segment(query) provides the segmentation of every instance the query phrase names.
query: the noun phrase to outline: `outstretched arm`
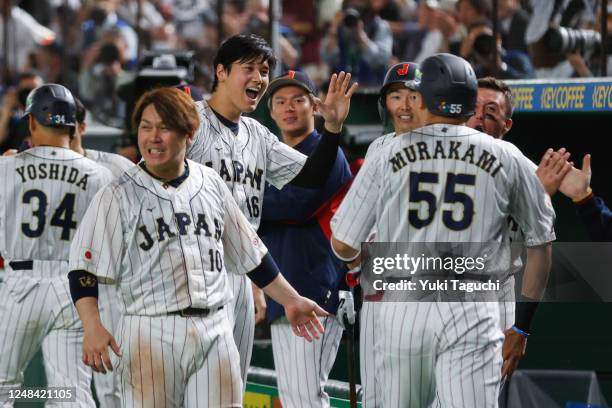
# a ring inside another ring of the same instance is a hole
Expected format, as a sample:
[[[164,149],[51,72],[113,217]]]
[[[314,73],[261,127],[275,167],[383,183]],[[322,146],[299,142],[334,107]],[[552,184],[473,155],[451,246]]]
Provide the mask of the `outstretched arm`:
[[[332,75],[327,95],[324,101],[317,99],[315,100],[318,110],[325,120],[325,127],[321,141],[313,153],[309,156],[301,170],[290,183],[296,186],[311,188],[319,188],[324,186],[333,167],[336,157],[342,126],[350,110],[350,100],[357,87],[357,82],[350,85],[351,73],[340,72]]]

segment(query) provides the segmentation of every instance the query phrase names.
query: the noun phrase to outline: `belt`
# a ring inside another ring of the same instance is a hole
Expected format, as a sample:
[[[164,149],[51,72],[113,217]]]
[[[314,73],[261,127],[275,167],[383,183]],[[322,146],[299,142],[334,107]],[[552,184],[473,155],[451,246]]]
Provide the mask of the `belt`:
[[[184,309],[176,311],[168,312],[167,315],[178,315],[183,317],[187,317],[198,316],[205,317],[212,313],[217,311],[223,309],[223,306],[216,308],[198,308],[188,307]]]
[[[33,268],[33,261],[31,260],[27,260],[23,261],[11,261],[8,263],[12,270],[32,270]]]

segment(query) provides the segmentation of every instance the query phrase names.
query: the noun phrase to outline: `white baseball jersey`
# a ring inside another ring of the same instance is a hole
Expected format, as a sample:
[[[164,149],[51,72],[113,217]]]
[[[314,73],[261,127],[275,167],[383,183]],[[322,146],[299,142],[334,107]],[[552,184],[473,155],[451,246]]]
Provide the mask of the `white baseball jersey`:
[[[383,146],[377,154],[366,161],[332,221],[332,229],[335,238],[357,249],[373,227],[377,230],[376,242],[501,242],[507,216],[512,215],[524,232],[526,246],[537,246],[555,239],[553,228],[554,212],[546,202],[544,189],[536,176],[531,163],[514,145],[463,126],[437,124],[424,127],[394,138]]]
[[[238,134],[234,134],[227,126],[223,125],[205,101],[196,103],[201,120],[194,142],[189,148],[187,154],[188,158],[212,168],[218,173],[228,186],[237,204],[256,230],[259,226],[266,181],[279,189],[292,180],[301,170],[308,157],[283,143],[268,129],[252,118],[240,117]]]
[[[110,172],[79,154],[67,149],[43,146],[32,148],[0,161],[0,170],[4,177],[0,190],[0,220],[2,231],[0,235],[0,249],[5,260],[68,260],[70,243],[79,222],[94,194],[112,179]]]
[[[188,161],[190,175],[176,189],[155,178],[139,166],[135,166],[96,195],[88,210],[72,244],[70,256],[70,270],[84,269],[97,275],[102,283],[116,283],[119,287],[123,304],[122,313],[153,316],[190,307],[213,308],[225,304],[229,299],[226,293],[226,262],[234,273],[245,274],[257,267],[267,250],[234,202],[226,186],[215,172],[194,162]]]
[[[47,382],[49,387],[76,387],[76,404],[80,406],[95,407],[90,388],[91,370],[82,363],[82,326],[71,299],[67,277],[70,241],[80,223],[87,208],[97,191],[110,181],[112,177],[109,171],[83,156],[68,149],[53,147],[36,147],[0,160],[0,174],[4,175],[0,187],[0,250],[6,261],[5,280],[0,287],[0,354],[6,357],[0,358],[0,406],[13,406],[8,401],[8,391],[21,385],[25,368],[41,345]]]
[[[192,145],[188,148],[187,157],[214,169],[225,182],[240,209],[255,229],[259,228],[266,181],[280,189],[300,172],[306,160],[306,156],[283,143],[264,126],[252,118],[241,117],[237,135],[219,120],[206,101],[196,102],[201,122]],[[240,357],[241,376],[245,387],[251,356],[254,336],[255,318],[254,304],[252,295],[251,282],[244,276],[240,276],[229,273],[230,289],[234,295],[232,302],[225,310],[233,326],[233,333]]]
[[[85,156],[90,159],[103,166],[110,170],[114,177],[116,178],[120,177],[123,173],[135,165],[132,161],[118,154],[90,149],[85,149]]]
[[[503,242],[508,214],[512,215],[524,231],[526,244],[533,247],[554,240],[554,210],[544,202],[545,193],[530,163],[515,146],[462,126],[437,124],[421,128],[388,141],[367,159],[332,222],[332,230],[335,238],[357,249],[374,227],[378,242]],[[461,395],[463,406],[496,406],[497,390],[501,365],[501,332],[499,328],[499,306],[495,303],[390,303],[382,302],[376,333],[385,332],[385,339],[376,342],[377,367],[384,373],[381,383],[382,406],[429,406],[435,398],[445,406]],[[447,379],[442,375],[454,367],[472,367]],[[479,325],[469,328],[461,321],[468,321]],[[482,364],[473,366],[477,355]],[[474,330],[480,340],[474,344]]]
[[[121,408],[120,378],[116,370],[105,374],[94,372],[93,377],[97,397],[101,408]],[[98,305],[101,320],[105,328],[115,335],[121,314],[118,305],[118,295],[115,285],[101,285],[99,288]],[[126,158],[120,155],[112,153],[89,149],[85,149],[85,156],[110,170],[115,179],[119,178],[123,173],[135,165],[135,164]]]

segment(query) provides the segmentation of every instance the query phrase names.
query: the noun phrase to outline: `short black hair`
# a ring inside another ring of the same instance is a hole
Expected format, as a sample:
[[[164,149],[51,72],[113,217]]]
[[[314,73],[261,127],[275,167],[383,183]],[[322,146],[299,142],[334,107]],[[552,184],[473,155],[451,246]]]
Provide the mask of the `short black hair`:
[[[500,92],[504,95],[506,106],[506,117],[507,119],[511,118],[514,110],[514,107],[512,103],[512,93],[510,88],[502,81],[493,77],[489,76],[478,79],[478,88],[490,89],[495,91]]]
[[[253,34],[241,34],[230,37],[222,43],[213,60],[213,68],[214,80],[211,92],[214,92],[218,84],[218,80],[216,72],[216,68],[220,64],[230,73],[232,64],[236,62],[240,63],[251,62],[268,62],[271,72],[276,65],[276,60],[272,48],[263,38]]]
[[[75,97],[74,97],[76,108],[76,117],[77,123],[83,123],[85,120],[86,114],[86,110],[82,102],[79,98]]]

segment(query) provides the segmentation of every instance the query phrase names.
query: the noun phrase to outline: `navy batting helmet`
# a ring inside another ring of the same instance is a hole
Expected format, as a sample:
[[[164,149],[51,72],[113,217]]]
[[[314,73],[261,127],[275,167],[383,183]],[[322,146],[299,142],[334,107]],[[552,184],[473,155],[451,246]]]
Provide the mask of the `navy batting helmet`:
[[[58,84],[46,84],[32,90],[29,94],[26,100],[26,107],[24,117],[31,114],[40,124],[46,127],[76,127],[76,104],[73,96],[67,88]]]
[[[429,111],[439,116],[468,118],[474,114],[476,105],[478,85],[476,76],[470,64],[462,58],[451,54],[441,53],[429,57],[423,61],[420,68],[422,75],[421,79],[417,86],[418,90],[421,94]]]
[[[379,115],[383,123],[383,127],[387,125],[388,117],[388,113],[385,100],[387,92],[392,85],[398,83],[403,84],[406,88],[416,90],[416,82],[420,77],[419,67],[417,63],[409,62],[402,62],[392,66],[386,73],[382,86],[379,93],[378,106]]]

